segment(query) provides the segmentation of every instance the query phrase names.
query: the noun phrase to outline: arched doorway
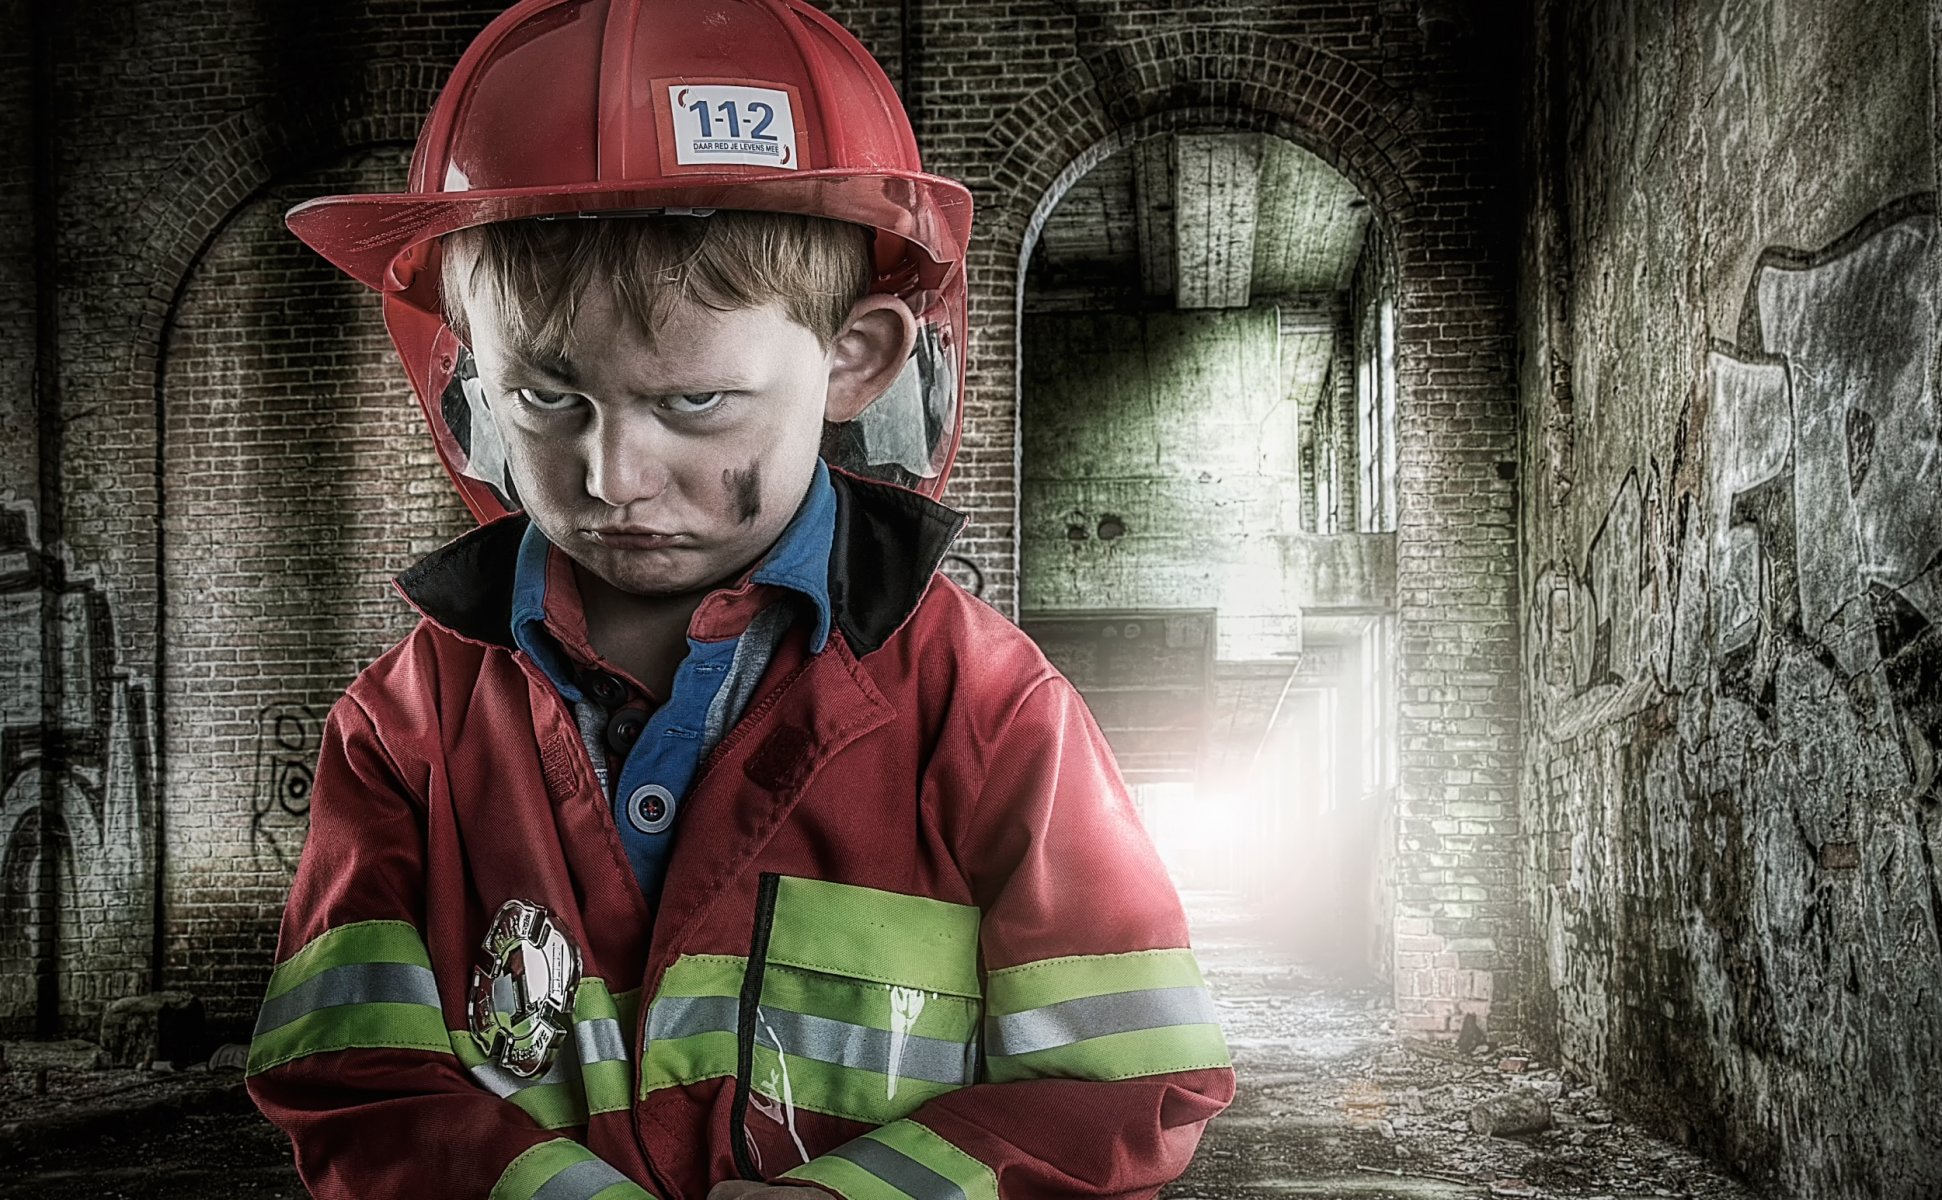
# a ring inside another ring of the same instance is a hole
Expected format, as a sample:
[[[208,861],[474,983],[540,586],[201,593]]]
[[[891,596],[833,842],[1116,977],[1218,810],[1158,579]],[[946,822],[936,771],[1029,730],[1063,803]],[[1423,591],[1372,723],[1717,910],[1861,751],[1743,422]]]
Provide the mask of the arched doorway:
[[[1107,152],[1069,182],[1042,219],[1020,286],[1020,620],[1084,693],[1113,746],[1142,813],[1182,887],[1232,890],[1289,950],[1359,978],[1385,973],[1388,948],[1379,864],[1395,790],[1395,262],[1389,238],[1356,186],[1311,152],[1273,135],[1215,129],[1158,133]]]

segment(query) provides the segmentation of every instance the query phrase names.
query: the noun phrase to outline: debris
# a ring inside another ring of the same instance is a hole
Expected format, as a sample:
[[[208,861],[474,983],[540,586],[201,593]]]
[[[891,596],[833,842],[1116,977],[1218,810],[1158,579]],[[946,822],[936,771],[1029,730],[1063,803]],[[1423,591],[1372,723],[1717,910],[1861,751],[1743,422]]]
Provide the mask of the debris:
[[[1516,1178],[1503,1178],[1492,1181],[1489,1185],[1489,1194],[1499,1196],[1529,1197],[1538,1195],[1537,1189],[1522,1179]]]
[[[1398,1178],[1422,1178],[1467,1185],[1474,1183],[1471,1179],[1461,1176],[1429,1171],[1406,1171],[1400,1168],[1381,1168],[1358,1164],[1354,1168],[1361,1172],[1388,1176]]]
[[[209,1069],[213,1071],[241,1071],[247,1068],[248,1050],[247,1044],[227,1043],[215,1049],[208,1062]]]
[[[111,1064],[136,1067],[157,1061],[174,1062],[199,1058],[204,1034],[204,1013],[200,999],[186,991],[164,991],[119,999],[108,1005],[102,1016],[101,1045]]]
[[[66,1072],[88,1072],[98,1070],[107,1065],[101,1047],[95,1043],[78,1039],[54,1041],[18,1041],[8,1044],[7,1053],[13,1068],[28,1071],[49,1069]]]
[[[1528,1065],[1528,1060],[1521,1057],[1506,1057],[1499,1060],[1498,1071],[1505,1073],[1523,1073]]]
[[[1478,1133],[1495,1136],[1538,1132],[1552,1126],[1552,1115],[1548,1102],[1534,1091],[1524,1088],[1515,1088],[1510,1091],[1482,1100],[1472,1107],[1469,1116],[1470,1127]]]
[[[1447,1048],[1439,1044],[1411,1038],[1404,1038],[1401,1043],[1403,1048],[1414,1054],[1473,1069],[1480,1069],[1480,1064],[1471,1058]]]

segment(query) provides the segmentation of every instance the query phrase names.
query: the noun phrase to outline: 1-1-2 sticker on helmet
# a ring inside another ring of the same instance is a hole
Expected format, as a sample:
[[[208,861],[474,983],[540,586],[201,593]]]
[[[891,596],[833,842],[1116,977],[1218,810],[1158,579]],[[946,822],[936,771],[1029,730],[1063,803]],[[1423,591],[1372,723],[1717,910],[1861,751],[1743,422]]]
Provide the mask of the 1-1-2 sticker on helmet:
[[[668,120],[663,141],[663,152],[671,150],[673,165],[704,168],[720,165],[749,165],[792,170],[801,169],[801,156],[797,141],[793,89],[732,83],[656,80],[668,101]]]

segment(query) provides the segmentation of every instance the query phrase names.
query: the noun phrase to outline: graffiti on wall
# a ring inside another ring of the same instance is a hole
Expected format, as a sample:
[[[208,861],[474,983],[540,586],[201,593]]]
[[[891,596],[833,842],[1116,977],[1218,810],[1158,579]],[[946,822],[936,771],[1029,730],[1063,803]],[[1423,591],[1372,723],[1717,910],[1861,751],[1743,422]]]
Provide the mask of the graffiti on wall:
[[[16,507],[0,510],[0,733],[0,1027],[31,1028],[47,995],[37,981],[85,962],[91,971],[119,974],[125,991],[148,965],[155,822],[150,794],[148,689],[118,665],[114,624],[106,598],[90,581],[72,577],[62,560],[32,544],[30,511]],[[112,897],[105,913],[82,917],[81,897]]]
[[[269,853],[288,872],[294,873],[309,822],[310,795],[314,766],[320,750],[324,719],[314,707],[300,702],[281,702],[268,705],[260,713],[251,832],[253,847],[259,855]]]
[[[1689,408],[1670,467],[1651,461],[1622,480],[1582,563],[1553,565],[1541,574],[1529,615],[1530,678],[1539,685],[1541,716],[1567,733],[1602,722],[1621,692],[1633,706],[1712,684],[1771,725],[1783,664],[1804,658],[1821,664],[1844,685],[1876,673],[1887,686],[1907,762],[1924,793],[1935,793],[1942,608],[1942,437],[1933,369],[1936,298],[1930,288],[1937,220],[1924,200],[1886,210],[1822,252],[1770,250],[1755,271],[1736,341],[1714,344],[1703,398]]]
[[[1942,968],[1942,785],[1942,408],[1937,379],[1938,227],[1932,196],[1890,206],[1821,250],[1769,249],[1753,269],[1735,336],[1711,344],[1665,461],[1649,457],[1616,486],[1582,558],[1543,571],[1526,614],[1532,713],[1531,810],[1549,824],[1532,864],[1551,885],[1536,896],[1568,1056],[1611,1069],[1616,1085],[1678,1114],[1758,1094],[1768,1111],[1738,1129],[1817,1128],[1827,1114],[1926,1104],[1919,1065],[1942,1048],[1914,1042],[1891,1054],[1876,1029],[1883,1008],[1913,1008],[1909,1029],[1942,1027],[1942,994],[1902,985]],[[1881,1133],[1883,1162],[1942,1131],[1942,1121],[1925,1119]],[[1786,1077],[1752,1078],[1775,1060],[1790,1063]],[[1780,1147],[1747,1143],[1735,1155],[1780,1155]]]

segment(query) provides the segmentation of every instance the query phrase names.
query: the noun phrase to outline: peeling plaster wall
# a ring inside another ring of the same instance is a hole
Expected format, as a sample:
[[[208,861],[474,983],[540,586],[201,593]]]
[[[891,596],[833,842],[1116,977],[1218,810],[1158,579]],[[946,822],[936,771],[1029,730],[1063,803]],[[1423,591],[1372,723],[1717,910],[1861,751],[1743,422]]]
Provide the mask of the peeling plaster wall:
[[[1026,610],[1101,607],[1219,609],[1217,658],[1226,661],[1268,660],[1300,649],[1300,611],[1312,607],[1394,603],[1394,537],[1300,534],[1298,407],[1284,398],[1273,306],[1219,312],[1130,314],[1036,314],[1026,324],[1021,392],[1021,594]]]
[[[1942,734],[1942,448],[1936,373],[1938,282],[1931,17],[1925,6],[1833,0],[1817,5],[1720,0],[1680,7],[1543,0],[1535,6],[1521,372],[1525,414],[1526,888],[1537,928],[1532,1002],[1564,1062],[1608,1082],[1619,1104],[1790,1196],[1910,1198],[1942,1195],[1942,1112],[1932,1103],[1942,1079],[1942,800],[1935,763]]]

